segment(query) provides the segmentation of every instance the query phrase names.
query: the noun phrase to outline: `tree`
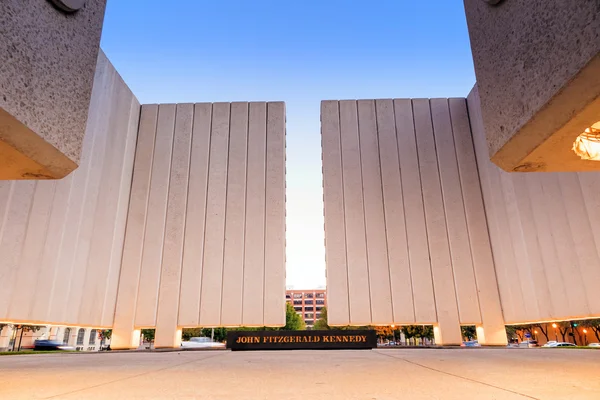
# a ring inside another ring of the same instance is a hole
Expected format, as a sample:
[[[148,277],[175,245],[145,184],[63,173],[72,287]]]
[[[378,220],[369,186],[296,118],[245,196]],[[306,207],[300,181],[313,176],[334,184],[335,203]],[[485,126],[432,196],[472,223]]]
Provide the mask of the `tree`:
[[[17,330],[21,330],[19,342],[17,351],[20,351],[21,347],[22,339],[24,333],[27,332],[35,332],[41,329],[42,328],[41,326],[33,325],[17,325]],[[16,341],[16,339],[14,344],[13,342],[13,350],[14,352],[14,348]]]
[[[549,341],[548,331],[548,327],[547,324],[543,324],[539,323],[538,324],[534,324],[531,326],[540,330],[540,331],[544,336],[547,342],[548,341]]]
[[[591,329],[594,333],[598,341],[600,342],[600,319],[587,319],[589,320],[584,320],[580,321],[580,325],[586,328],[587,328]]]
[[[434,338],[433,330],[432,326],[414,325],[410,325],[408,326],[403,326],[401,329],[403,333],[407,340],[409,340],[412,338],[418,338],[425,339],[425,338],[430,340]]]
[[[287,331],[304,330],[306,329],[305,323],[302,317],[297,314],[293,307],[290,303],[286,303],[286,324],[281,330]]]
[[[375,326],[374,329],[376,332],[377,337],[381,340],[392,339],[394,339],[395,329],[390,326]]]
[[[476,327],[471,325],[467,326],[461,326],[461,333],[463,337],[464,338],[468,341],[469,341],[473,340],[476,336]]]
[[[332,328],[328,325],[327,320],[327,311],[326,307],[322,307],[321,311],[321,315],[319,319],[315,322],[314,327],[315,330],[329,330]]]
[[[152,342],[154,341],[155,337],[155,329],[143,329],[142,328],[141,333],[143,336],[145,341]]]
[[[563,342],[565,342],[567,341],[566,336],[571,328],[571,323],[568,321],[564,321],[556,323],[559,331],[562,337]]]

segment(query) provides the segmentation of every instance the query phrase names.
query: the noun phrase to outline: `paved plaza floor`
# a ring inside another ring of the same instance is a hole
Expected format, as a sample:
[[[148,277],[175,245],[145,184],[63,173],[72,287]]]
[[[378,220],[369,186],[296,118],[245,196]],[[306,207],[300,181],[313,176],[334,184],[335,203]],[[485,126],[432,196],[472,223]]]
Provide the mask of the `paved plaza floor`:
[[[508,399],[600,399],[600,351],[571,349],[385,349],[361,351],[288,351],[266,352],[191,351],[180,352],[67,354],[0,356],[0,399],[286,399],[362,399],[373,400],[402,399]]]

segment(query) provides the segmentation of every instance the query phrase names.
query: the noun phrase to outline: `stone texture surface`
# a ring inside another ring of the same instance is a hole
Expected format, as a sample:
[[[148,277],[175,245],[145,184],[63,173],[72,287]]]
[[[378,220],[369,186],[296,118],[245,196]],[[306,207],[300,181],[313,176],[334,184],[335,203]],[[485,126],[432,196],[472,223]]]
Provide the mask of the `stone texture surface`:
[[[80,160],[98,53],[106,0],[89,0],[83,9],[73,14],[66,14],[54,7],[49,1],[31,0],[8,0],[0,2],[0,105],[0,144],[11,147],[13,162],[9,165],[4,160],[0,168],[0,179],[17,178],[61,178],[76,168]],[[9,150],[3,151],[0,145],[0,154],[9,154]],[[18,157],[19,152],[25,159]]]
[[[580,161],[570,150],[573,141],[578,134],[600,118],[600,105],[598,101],[600,94],[600,1],[528,0],[505,1],[496,6],[491,6],[480,0],[464,0],[478,85],[480,93],[483,117],[490,155],[496,164],[508,171],[559,170],[584,170],[600,168],[600,163]],[[554,134],[559,134],[565,138],[546,149],[540,149],[536,155],[527,157]],[[557,158],[558,149],[566,148],[562,154]]]
[[[140,110],[140,104],[102,52],[100,51],[80,167],[64,179],[51,181],[0,181],[0,321],[27,321],[39,323],[50,322],[69,325],[84,324],[88,326],[112,326],[131,184]]]
[[[8,399],[38,399],[47,398],[70,399],[286,399],[294,400],[315,399],[376,399],[387,400],[404,398],[413,400],[428,399],[462,400],[469,397],[469,393],[481,400],[504,399],[591,400],[600,398],[600,365],[597,350],[561,349],[425,349],[384,350],[368,351],[299,351],[257,352],[201,351],[192,352],[34,355],[0,357],[0,397]]]

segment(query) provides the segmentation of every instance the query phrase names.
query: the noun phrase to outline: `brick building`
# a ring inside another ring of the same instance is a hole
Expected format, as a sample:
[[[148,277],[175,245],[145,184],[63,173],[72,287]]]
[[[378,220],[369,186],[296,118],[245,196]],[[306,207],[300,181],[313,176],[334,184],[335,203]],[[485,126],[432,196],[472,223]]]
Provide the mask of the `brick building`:
[[[304,320],[308,329],[312,329],[316,320],[320,318],[322,308],[327,305],[326,296],[326,289],[312,289],[308,290],[286,290],[286,301],[293,305],[295,310]]]

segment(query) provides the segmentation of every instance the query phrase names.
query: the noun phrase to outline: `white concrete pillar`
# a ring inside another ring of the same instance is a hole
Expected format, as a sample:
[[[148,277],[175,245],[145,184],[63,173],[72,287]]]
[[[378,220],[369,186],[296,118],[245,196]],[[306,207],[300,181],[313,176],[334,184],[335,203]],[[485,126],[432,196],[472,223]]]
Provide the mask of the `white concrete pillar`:
[[[13,329],[12,327],[7,325],[0,332],[0,350],[4,349],[8,349],[10,342],[10,340],[13,334]]]
[[[479,344],[483,345],[492,346],[506,346],[508,343],[507,338],[506,331],[504,326],[499,327],[495,325],[488,326],[484,325],[477,325],[476,328],[477,339]]]

